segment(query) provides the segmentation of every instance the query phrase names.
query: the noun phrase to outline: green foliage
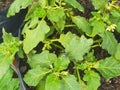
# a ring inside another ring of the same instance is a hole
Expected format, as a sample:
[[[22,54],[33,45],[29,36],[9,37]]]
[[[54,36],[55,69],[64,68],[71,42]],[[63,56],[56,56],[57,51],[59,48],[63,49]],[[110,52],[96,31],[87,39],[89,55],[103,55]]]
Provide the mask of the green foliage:
[[[6,73],[2,78],[0,84],[0,89],[5,90],[9,90],[7,89],[11,90],[15,90],[14,89],[18,90],[19,87],[20,89],[19,84],[19,80],[14,78],[12,78],[13,74],[13,71],[9,69]]]
[[[42,67],[50,68],[48,67],[53,64],[57,59],[56,55],[52,53],[49,53],[49,51],[43,51],[42,53],[38,54],[29,54],[28,57],[28,62],[30,65],[30,66],[34,68],[35,67],[38,65],[40,65]]]
[[[54,74],[50,74],[47,78],[46,81],[45,90],[60,90],[60,81],[58,76]]]
[[[77,16],[73,16],[75,17],[72,17],[72,21],[76,24],[77,27],[84,32],[90,35],[91,33],[91,26],[90,25],[84,17]]]
[[[103,7],[106,7],[104,6],[108,4],[108,0],[100,0],[98,3],[98,0],[92,0],[92,2],[96,10],[99,9],[103,9]]]
[[[1,71],[0,76],[0,80],[1,80],[10,68],[11,67],[9,67],[11,63],[12,65],[12,61],[13,63],[15,53],[19,51],[19,47],[21,43],[17,37],[13,37],[12,35],[7,33],[3,30],[3,40],[4,42],[0,44],[0,73]]]
[[[75,89],[81,90],[81,86],[80,85],[76,80],[75,76],[71,75],[66,75],[68,76],[63,76],[63,80],[61,84],[62,86],[61,85],[61,90],[64,88],[64,90],[77,90]]]
[[[57,59],[59,60],[56,60],[54,64],[55,70],[55,71],[59,71],[67,69],[68,66],[70,62],[69,58],[64,56],[64,55],[61,56]]]
[[[116,59],[119,60],[120,60],[120,43],[119,43],[116,48],[116,52],[114,54]]]
[[[77,8],[79,11],[84,12],[84,8],[80,5],[82,4],[80,4],[75,0],[66,0],[64,1],[71,5],[75,8]]]
[[[100,85],[100,75],[99,77],[98,73],[95,72],[91,70],[89,71],[85,71],[85,74],[83,78],[85,82],[86,80],[87,82],[87,86],[86,90],[97,90],[97,89]]]
[[[117,45],[118,44],[117,41],[114,36],[113,33],[109,32],[105,32],[101,37],[103,38],[102,46],[104,50],[105,48],[108,52],[109,53],[112,55],[115,53]]]
[[[24,40],[23,43],[23,48],[25,52],[25,53],[29,53],[34,47],[36,47],[39,42],[44,40],[45,38],[46,33],[48,33],[50,29],[49,27],[44,20],[39,21],[35,19],[36,20],[31,20],[33,21],[29,24],[30,23],[26,24],[26,25],[23,30],[24,30],[23,33],[24,34],[26,35]],[[33,28],[34,30],[29,30],[32,28]],[[36,28],[35,26],[37,25],[37,26]],[[31,42],[32,40],[32,44]],[[35,29],[34,28],[34,26],[35,28]]]
[[[92,32],[91,36],[94,36],[98,34],[104,33],[105,29],[105,25],[104,22],[95,20],[91,22],[91,26],[93,26]]]
[[[61,6],[60,8],[51,8],[47,10],[47,16],[49,20],[54,24],[52,25],[55,25],[57,30],[61,32],[64,28],[65,24],[65,15],[64,10]]]
[[[80,38],[74,35],[73,36],[70,32],[65,35],[62,35],[60,38],[61,45],[62,43],[65,48],[65,51],[71,59],[71,60],[75,60],[74,59],[78,61],[81,60],[79,61],[83,60],[83,56],[88,52],[89,52],[90,48],[93,43],[93,40],[91,39],[87,39],[83,36],[80,37]],[[69,41],[67,41],[68,39],[69,37]]]
[[[28,71],[24,78],[25,82],[29,85],[32,86],[36,86],[43,77],[48,73],[48,69],[40,68],[42,67],[38,66]]]
[[[107,0],[91,0],[95,10],[89,12],[91,15],[87,17],[85,7],[81,6],[84,5],[76,0],[19,0],[15,0],[11,5],[8,13],[8,17],[12,16],[19,12],[22,9],[28,7],[28,12],[25,18],[25,24],[22,30],[23,40],[20,41],[17,37],[13,37],[11,33],[8,33],[3,30],[3,41],[0,45],[0,90],[20,90],[19,83],[19,79],[13,77],[13,72],[10,67],[13,62],[15,56],[17,53],[19,57],[26,59],[25,62],[27,62],[29,66],[28,70],[23,76],[25,83],[30,87],[32,86],[36,88],[36,90],[97,90],[100,85],[100,80],[102,76],[106,79],[110,79],[120,75],[120,40],[116,38],[120,35],[120,7],[116,5],[116,0],[111,0],[111,2]],[[103,50],[107,55],[102,54]],[[95,50],[98,48],[100,50]],[[85,1],[87,0],[82,0]]]
[[[116,76],[119,76],[120,74],[119,70],[120,70],[119,66],[120,68],[120,65],[119,60],[118,62],[115,58],[111,57],[108,57],[110,58],[107,58],[104,60],[99,61],[98,63],[98,67],[95,68],[104,76],[104,77],[108,79],[112,78]]]
[[[25,9],[27,7],[32,4],[32,0],[26,0],[24,3],[24,0],[15,0],[12,4],[8,12],[7,16],[9,17],[14,15],[20,11],[21,9]]]

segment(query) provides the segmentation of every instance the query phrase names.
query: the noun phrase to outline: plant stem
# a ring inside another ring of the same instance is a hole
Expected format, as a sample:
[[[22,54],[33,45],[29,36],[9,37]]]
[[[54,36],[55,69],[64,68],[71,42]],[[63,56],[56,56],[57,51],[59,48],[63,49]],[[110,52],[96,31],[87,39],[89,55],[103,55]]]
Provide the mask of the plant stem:
[[[78,81],[81,86],[82,90],[86,90],[86,85],[85,84],[81,79],[80,72],[79,74],[79,69],[76,69],[77,77],[78,77]]]
[[[78,82],[82,81],[81,80],[80,76],[79,71],[80,70],[76,69],[77,76],[78,78]]]
[[[58,39],[54,39],[49,41],[54,42],[59,41],[59,39]]]
[[[72,24],[70,25],[65,25],[65,27],[75,27],[77,25]]]
[[[64,48],[54,43],[50,43],[56,47],[60,48],[62,51]]]
[[[92,48],[98,47],[102,45],[99,44],[95,44],[97,45],[93,45]]]

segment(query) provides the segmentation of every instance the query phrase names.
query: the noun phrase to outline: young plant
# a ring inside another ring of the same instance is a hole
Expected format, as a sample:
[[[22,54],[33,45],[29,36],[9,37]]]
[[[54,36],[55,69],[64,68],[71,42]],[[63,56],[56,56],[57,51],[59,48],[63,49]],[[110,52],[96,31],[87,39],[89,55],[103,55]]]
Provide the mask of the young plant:
[[[0,44],[0,89],[4,90],[4,88],[11,90],[16,90],[20,89],[19,84],[19,80],[13,77],[13,72],[9,66],[13,61],[16,52],[20,58],[26,58],[27,63],[29,64],[30,68],[28,67],[29,70],[25,73],[23,78],[28,87],[34,86],[36,90],[97,90],[101,84],[100,79],[104,77],[106,79],[110,79],[116,77],[120,75],[120,55],[119,57],[120,51],[120,47],[119,40],[117,40],[116,35],[119,35],[120,31],[119,23],[120,19],[120,7],[116,4],[118,0],[100,0],[102,1],[95,0],[91,0],[92,5],[94,6],[94,9],[91,13],[90,19],[85,17],[87,16],[83,16],[85,12],[85,7],[82,6],[82,3],[80,3],[76,0],[28,0],[22,1],[24,0],[15,0],[12,4],[8,12],[8,17],[14,15],[22,9],[28,7],[28,12],[25,18],[25,24],[22,31],[23,40],[19,40],[18,38],[14,37],[10,34],[8,34],[3,30],[3,43]],[[108,54],[105,56],[98,52],[96,52],[96,48],[100,49]],[[82,13],[80,14],[76,13],[76,11]],[[11,84],[8,83],[12,80]]]

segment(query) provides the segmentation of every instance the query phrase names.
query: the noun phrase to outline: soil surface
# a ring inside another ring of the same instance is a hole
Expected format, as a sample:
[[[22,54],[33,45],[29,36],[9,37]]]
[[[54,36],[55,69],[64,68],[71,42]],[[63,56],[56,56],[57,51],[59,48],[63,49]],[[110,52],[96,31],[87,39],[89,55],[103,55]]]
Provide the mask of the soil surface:
[[[108,80],[107,80],[102,77],[101,78],[101,85],[98,90],[120,90],[120,76],[118,77],[116,77],[112,79]],[[93,10],[94,10],[94,9],[91,3],[91,0],[76,0],[79,2],[85,7],[85,13],[83,14],[80,12],[76,12],[76,14],[80,15],[81,14],[88,18],[92,17],[91,16],[90,12]],[[107,55],[105,51],[99,48],[98,49],[97,47],[96,52],[95,54],[99,57],[97,58],[103,58],[107,56],[105,55]],[[0,11],[5,7],[10,4],[13,0],[0,0]],[[28,87],[30,88],[27,90],[36,90],[32,87]],[[119,4],[120,3],[120,1],[120,0],[117,1],[119,1],[119,3],[116,3]]]
[[[0,11],[4,9],[4,7],[8,6],[13,0],[0,0]]]

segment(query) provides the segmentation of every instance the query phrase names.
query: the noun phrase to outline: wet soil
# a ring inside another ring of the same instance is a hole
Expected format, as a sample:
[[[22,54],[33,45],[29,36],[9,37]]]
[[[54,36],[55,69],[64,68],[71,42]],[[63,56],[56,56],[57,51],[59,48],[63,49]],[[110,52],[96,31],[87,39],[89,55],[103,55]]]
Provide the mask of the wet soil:
[[[120,90],[120,76],[118,77],[116,77],[112,79],[108,80],[107,80],[103,78],[101,78],[101,85],[98,90]]]
[[[13,0],[0,0],[0,11],[4,9],[4,7],[8,6],[11,2],[12,3]]]

